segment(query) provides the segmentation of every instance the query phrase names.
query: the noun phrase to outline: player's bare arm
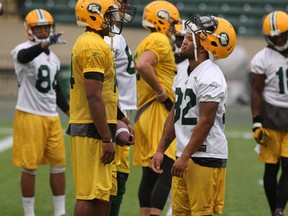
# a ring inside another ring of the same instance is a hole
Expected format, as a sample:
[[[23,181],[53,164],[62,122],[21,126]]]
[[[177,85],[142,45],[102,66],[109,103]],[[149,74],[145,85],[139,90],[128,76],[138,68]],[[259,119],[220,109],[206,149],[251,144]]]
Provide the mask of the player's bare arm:
[[[159,174],[163,172],[162,168],[161,170],[160,168],[160,164],[161,166],[164,157],[164,153],[170,145],[175,138],[174,119],[174,105],[169,113],[164,125],[163,133],[160,140],[157,150],[151,162],[151,167],[154,172],[159,173]]]
[[[149,85],[155,92],[157,96],[157,100],[159,100],[161,102],[165,101],[167,98],[167,94],[165,90],[161,85],[156,75],[153,67],[158,61],[158,59],[155,53],[149,50],[147,50],[141,55],[136,64],[136,67],[138,71],[141,76]]]
[[[109,128],[107,124],[105,108],[103,101],[102,94],[103,81],[92,79],[85,79],[86,93],[90,111],[90,114],[94,124],[97,129],[103,140],[103,144],[102,146],[103,150],[103,154],[101,158],[101,162],[105,164],[111,163],[114,159],[115,155],[115,150],[113,142],[112,144],[112,139]]]
[[[265,84],[266,75],[261,75],[253,73],[251,73],[252,92],[252,93],[251,97],[252,113],[253,117],[257,116],[261,116],[260,115],[262,100],[262,94]]]

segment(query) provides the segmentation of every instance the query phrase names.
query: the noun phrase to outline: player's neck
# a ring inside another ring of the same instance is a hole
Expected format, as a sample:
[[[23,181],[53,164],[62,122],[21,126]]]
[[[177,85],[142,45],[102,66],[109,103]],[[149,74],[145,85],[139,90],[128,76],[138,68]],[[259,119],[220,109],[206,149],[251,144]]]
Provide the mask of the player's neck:
[[[189,73],[193,72],[194,69],[203,62],[209,58],[205,57],[205,59],[203,56],[199,55],[198,59],[196,62],[195,59],[189,59],[189,66],[188,70],[191,72]]]

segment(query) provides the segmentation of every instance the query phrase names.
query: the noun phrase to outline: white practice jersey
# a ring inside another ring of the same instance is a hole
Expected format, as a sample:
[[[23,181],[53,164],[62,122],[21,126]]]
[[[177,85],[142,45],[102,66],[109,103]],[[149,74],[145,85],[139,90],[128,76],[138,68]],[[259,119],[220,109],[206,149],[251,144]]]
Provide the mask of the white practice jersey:
[[[180,157],[184,149],[188,143],[193,133],[193,130],[199,118],[199,102],[218,102],[219,104],[214,123],[205,141],[201,146],[198,151],[191,155],[193,157],[201,157],[223,159],[228,159],[228,150],[227,141],[224,133],[225,123],[224,125],[225,111],[225,105],[227,97],[227,84],[221,69],[212,61],[208,59],[196,67],[189,75],[186,69],[180,70],[174,79],[174,83],[172,87],[175,94],[174,120],[177,148],[177,156]]]
[[[266,75],[265,86],[263,92],[263,97],[266,102],[275,106],[279,107],[288,108],[288,59],[286,58],[278,52],[270,48],[266,47],[258,52],[254,57],[251,62],[250,69],[251,72],[257,74],[262,74]]]
[[[56,108],[56,93],[55,88],[56,80],[55,78],[57,73],[60,69],[60,62],[58,58],[51,50],[49,55],[43,52],[27,64],[22,64],[18,62],[17,57],[19,51],[26,48],[36,45],[36,43],[29,41],[23,42],[25,43],[20,44],[14,48],[11,52],[13,58],[15,70],[17,77],[19,88],[16,109],[26,112],[39,115],[46,116],[58,116]]]
[[[131,52],[126,42],[124,36],[115,34],[113,38],[106,36],[105,35],[104,40],[108,43],[112,50],[115,56],[116,76],[118,88],[119,105],[122,111],[133,110],[137,110],[137,96],[136,77],[134,68],[134,64]]]

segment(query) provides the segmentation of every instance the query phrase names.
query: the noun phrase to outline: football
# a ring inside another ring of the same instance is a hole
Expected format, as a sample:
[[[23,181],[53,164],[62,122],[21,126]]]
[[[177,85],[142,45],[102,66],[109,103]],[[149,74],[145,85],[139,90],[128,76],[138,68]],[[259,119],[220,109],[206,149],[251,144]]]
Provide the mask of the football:
[[[0,1],[0,16],[4,14],[4,9],[2,3]]]
[[[127,126],[123,121],[119,120],[117,120],[117,127],[115,139],[116,144],[120,145],[121,146],[127,145],[127,141],[129,141],[130,134]]]

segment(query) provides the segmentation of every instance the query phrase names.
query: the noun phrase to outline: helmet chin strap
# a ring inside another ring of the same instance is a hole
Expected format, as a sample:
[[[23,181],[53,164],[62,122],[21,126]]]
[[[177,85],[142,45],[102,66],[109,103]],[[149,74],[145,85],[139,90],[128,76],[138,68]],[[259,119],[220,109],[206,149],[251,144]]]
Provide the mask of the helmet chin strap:
[[[273,44],[271,40],[268,40],[270,39],[266,37],[268,43],[272,46],[278,51],[281,52],[287,49],[288,47],[288,39],[286,42],[283,46],[277,46]]]
[[[192,32],[193,43],[194,47],[194,58],[197,63],[198,60],[197,45],[196,41],[195,34]]]
[[[44,42],[47,40],[45,39],[40,39],[35,36],[37,35],[33,35],[33,37],[34,41],[39,43]]]

